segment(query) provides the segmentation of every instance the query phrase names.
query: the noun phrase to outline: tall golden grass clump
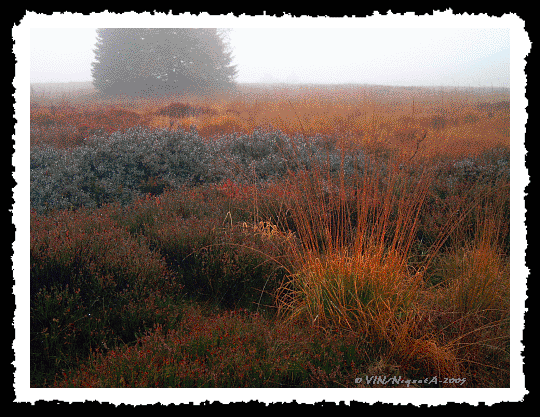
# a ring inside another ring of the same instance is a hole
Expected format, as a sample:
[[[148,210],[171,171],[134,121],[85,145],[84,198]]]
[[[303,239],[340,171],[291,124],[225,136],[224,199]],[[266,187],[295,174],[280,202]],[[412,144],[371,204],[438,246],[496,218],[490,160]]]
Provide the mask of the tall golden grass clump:
[[[282,289],[282,312],[288,312],[290,318],[303,316],[316,325],[344,328],[360,332],[365,335],[384,336],[391,322],[405,318],[414,308],[416,296],[423,284],[421,271],[412,271],[407,263],[409,250],[415,235],[416,222],[424,200],[429,182],[427,171],[423,173],[417,181],[412,181],[404,176],[396,163],[392,163],[387,178],[378,175],[379,170],[374,170],[373,177],[357,173],[356,178],[346,178],[343,173],[337,177],[323,174],[321,169],[313,176],[304,173],[291,175],[289,186],[290,196],[288,203],[302,244],[300,248],[292,254],[296,268],[289,281]]]
[[[417,224],[433,179],[433,171],[420,163],[415,164],[412,171],[402,169],[402,158],[388,161],[387,168],[366,169],[353,175],[329,173],[322,168],[310,172],[290,173],[286,188],[288,192],[285,204],[301,244],[289,249],[293,271],[278,293],[279,313],[288,320],[299,320],[311,325],[335,331],[352,332],[372,346],[379,346],[376,350],[389,363],[398,363],[406,369],[421,369],[425,372],[450,377],[458,375],[462,361],[470,361],[462,349],[464,345],[480,343],[476,338],[488,328],[503,345],[495,348],[504,350],[504,341],[492,327],[502,325],[507,320],[509,287],[508,266],[499,252],[500,238],[508,226],[504,210],[505,193],[475,198],[473,206],[461,207],[464,212],[471,213],[476,220],[473,242],[460,249],[437,255],[446,261],[446,280],[441,288],[430,287],[427,270],[442,242],[450,237],[462,219],[449,219],[449,226],[422,262],[412,267],[411,250],[417,235]],[[456,326],[461,329],[454,337],[449,329]],[[476,362],[484,362],[479,352]]]
[[[443,267],[445,271],[447,289],[441,302],[450,304],[457,311],[464,314],[472,314],[490,318],[503,317],[509,310],[509,294],[510,290],[509,263],[500,253],[501,237],[507,234],[509,226],[504,204],[505,197],[509,185],[498,184],[497,190],[493,198],[478,205],[473,211],[477,220],[474,227],[472,239],[462,239],[462,245],[454,244],[451,252],[443,257]]]
[[[355,334],[387,363],[396,363],[404,369],[420,369],[433,375],[448,378],[459,374],[459,363],[450,342],[441,342],[435,333],[420,327],[426,314],[422,296],[427,290],[424,275],[427,265],[414,269],[408,261],[412,243],[415,239],[417,222],[431,181],[431,174],[424,168],[414,179],[399,168],[399,161],[389,161],[387,176],[381,175],[382,169],[371,170],[371,175],[358,173],[354,178],[346,178],[342,172],[339,176],[323,175],[320,169],[315,176],[290,174],[288,205],[302,245],[291,248],[293,272],[279,290],[278,313],[287,320],[299,321],[334,332]]]

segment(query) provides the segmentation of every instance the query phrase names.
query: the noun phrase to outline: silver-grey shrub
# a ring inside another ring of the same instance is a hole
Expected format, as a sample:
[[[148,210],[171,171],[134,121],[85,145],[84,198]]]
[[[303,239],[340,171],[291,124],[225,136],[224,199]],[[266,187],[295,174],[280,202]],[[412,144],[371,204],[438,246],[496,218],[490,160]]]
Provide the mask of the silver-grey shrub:
[[[41,214],[49,208],[66,209],[82,206],[95,207],[105,203],[117,201],[125,205],[141,194],[141,184],[151,178],[158,178],[173,188],[188,185],[219,182],[227,178],[244,183],[266,181],[282,176],[289,170],[321,168],[334,173],[344,168],[349,174],[364,164],[365,157],[362,153],[342,155],[340,151],[320,145],[329,141],[320,135],[308,139],[301,135],[290,137],[279,131],[269,132],[257,130],[250,134],[239,134],[217,136],[210,139],[202,138],[195,129],[175,131],[138,127],[106,136],[94,136],[86,140],[84,145],[70,150],[61,150],[48,146],[34,147],[31,151],[31,207]]]
[[[321,135],[306,138],[302,135],[289,136],[280,131],[269,131],[257,130],[250,134],[236,134],[216,136],[209,139],[202,138],[193,127],[190,131],[136,127],[123,132],[117,132],[108,136],[102,134],[88,138],[82,146],[69,150],[61,150],[47,145],[31,148],[31,207],[40,214],[51,208],[62,209],[84,207],[97,207],[105,203],[116,202],[127,204],[144,192],[143,184],[150,179],[158,179],[173,189],[188,185],[215,183],[228,179],[242,183],[255,183],[274,180],[285,175],[289,171],[322,169],[326,173],[344,173],[347,178],[357,175],[370,175],[371,170],[377,170],[380,177],[388,167],[385,163],[372,161],[360,150],[343,154],[333,146],[332,138]],[[503,176],[509,176],[509,151],[495,149],[476,158],[466,158],[453,164],[452,172],[445,173],[457,181],[465,179],[492,181]]]

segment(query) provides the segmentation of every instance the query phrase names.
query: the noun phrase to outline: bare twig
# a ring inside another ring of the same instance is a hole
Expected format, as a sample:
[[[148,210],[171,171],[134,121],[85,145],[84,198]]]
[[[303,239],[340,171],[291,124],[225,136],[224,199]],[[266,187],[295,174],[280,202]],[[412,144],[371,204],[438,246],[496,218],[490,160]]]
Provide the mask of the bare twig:
[[[420,143],[424,141],[427,136],[427,129],[426,131],[425,129],[424,134],[421,138],[417,139],[417,140],[416,148],[413,154],[409,159],[407,162],[407,163],[411,161],[417,153],[419,149]]]

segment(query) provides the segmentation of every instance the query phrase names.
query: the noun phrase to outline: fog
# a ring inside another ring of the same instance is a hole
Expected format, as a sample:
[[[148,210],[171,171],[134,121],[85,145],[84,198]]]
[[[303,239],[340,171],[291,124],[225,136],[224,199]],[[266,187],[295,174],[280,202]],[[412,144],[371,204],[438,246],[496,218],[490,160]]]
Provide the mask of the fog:
[[[382,28],[232,28],[229,33],[229,42],[238,71],[237,83],[255,83],[266,82],[327,84],[348,83],[412,86],[510,87],[510,28],[437,29],[433,28],[412,29]],[[31,83],[52,82],[76,82],[91,81],[91,64],[94,59],[93,49],[96,43],[96,28],[30,28],[30,79]]]

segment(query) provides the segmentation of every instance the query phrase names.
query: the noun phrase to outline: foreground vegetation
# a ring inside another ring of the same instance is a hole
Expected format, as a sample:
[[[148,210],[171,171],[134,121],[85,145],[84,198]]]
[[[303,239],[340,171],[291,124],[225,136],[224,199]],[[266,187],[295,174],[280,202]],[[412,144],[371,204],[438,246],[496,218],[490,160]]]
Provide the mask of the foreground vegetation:
[[[36,387],[367,387],[372,386],[509,387],[509,117],[503,100],[474,101],[472,95],[446,97],[446,104],[419,101],[401,113],[395,110],[399,95],[377,95],[377,89],[366,89],[364,97],[351,89],[325,94],[312,93],[274,91],[266,100],[264,92],[205,103],[173,97],[159,104],[137,101],[127,113],[125,100],[98,111],[87,103],[91,96],[34,97],[31,126],[31,384]],[[375,384],[371,377],[394,377],[402,383]]]

